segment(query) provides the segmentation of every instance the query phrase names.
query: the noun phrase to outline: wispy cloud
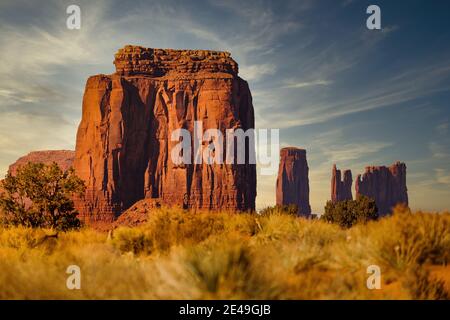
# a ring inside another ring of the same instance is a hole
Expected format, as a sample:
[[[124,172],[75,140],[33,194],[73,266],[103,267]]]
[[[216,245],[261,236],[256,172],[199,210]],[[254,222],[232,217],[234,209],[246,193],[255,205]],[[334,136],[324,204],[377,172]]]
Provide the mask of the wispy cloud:
[[[442,123],[441,123],[436,126],[436,132],[440,135],[446,135],[448,132],[449,126],[449,122],[447,121]]]
[[[436,168],[434,169],[436,176],[436,181],[441,184],[450,185],[450,172],[448,169]]]
[[[396,74],[381,82],[372,84],[368,87],[364,89],[352,90],[351,94],[345,96],[339,99],[307,99],[296,106],[291,106],[291,110],[277,113],[276,108],[271,114],[271,118],[266,120],[273,126],[284,128],[307,125],[325,122],[340,117],[348,115],[377,109],[397,106],[402,103],[411,102],[420,98],[424,98],[435,93],[450,91],[446,83],[450,78],[450,61],[443,61],[433,65],[424,67],[414,67],[401,73]],[[272,101],[277,101],[282,94],[282,88],[274,93],[267,93],[273,96],[264,98],[266,108],[272,107],[268,104]],[[263,111],[259,119],[263,124],[266,122]]]
[[[437,142],[430,142],[428,146],[430,151],[433,158],[440,159],[450,159],[450,148],[448,144],[445,144]]]
[[[314,86],[324,86],[329,85],[333,83],[332,81],[324,80],[317,80],[306,82],[297,82],[290,80],[291,81],[286,81],[286,85],[283,87],[288,88],[302,88]]]
[[[261,64],[259,65],[250,65],[241,67],[239,71],[240,75],[240,76],[249,81],[254,80],[256,81],[267,75],[272,75],[274,74],[276,70],[276,66],[272,64]]]

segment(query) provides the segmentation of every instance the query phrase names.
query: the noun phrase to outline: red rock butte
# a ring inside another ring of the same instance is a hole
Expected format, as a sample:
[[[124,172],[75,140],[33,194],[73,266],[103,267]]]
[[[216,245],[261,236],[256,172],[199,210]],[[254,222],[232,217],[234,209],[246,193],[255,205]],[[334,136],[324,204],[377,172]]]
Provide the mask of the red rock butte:
[[[18,168],[29,163],[40,163],[49,164],[56,163],[64,171],[68,169],[73,166],[75,156],[75,152],[71,150],[47,150],[43,151],[34,151],[20,158],[15,162],[9,166],[8,172],[14,176]]]
[[[399,204],[408,205],[408,197],[406,181],[406,164],[401,162],[397,162],[389,167],[383,166],[370,166],[365,168],[365,172],[362,176],[358,175],[355,183],[356,193],[356,197],[363,195],[367,196],[375,200],[378,210],[379,215],[382,216],[392,213],[392,208]]]
[[[297,205],[299,210],[299,215],[309,216],[311,213],[311,209],[309,199],[309,170],[306,157],[306,150],[293,147],[288,147],[280,149],[280,161],[278,175],[276,185],[276,205]]]
[[[171,141],[171,133],[176,129],[182,128],[188,130],[193,137],[194,121],[201,121],[204,131],[212,128],[221,130],[224,135],[226,129],[254,129],[254,112],[251,95],[247,82],[238,76],[238,65],[227,52],[196,50],[153,49],[136,46],[124,46],[115,56],[116,73],[109,75],[94,75],[87,80],[83,101],[82,119],[78,129],[74,167],[77,173],[87,184],[85,198],[74,201],[81,218],[87,222],[110,222],[138,201],[144,199],[157,199],[161,204],[195,209],[254,210],[256,193],[256,164],[191,164],[175,165],[171,160],[171,151],[178,141]],[[246,152],[254,150],[254,146],[247,142]]]
[[[351,189],[353,181],[352,176],[351,170],[345,170],[343,173],[343,180],[341,174],[341,170],[337,169],[336,165],[333,165],[332,171],[331,186],[331,201],[336,202],[348,200],[352,200],[353,198]]]

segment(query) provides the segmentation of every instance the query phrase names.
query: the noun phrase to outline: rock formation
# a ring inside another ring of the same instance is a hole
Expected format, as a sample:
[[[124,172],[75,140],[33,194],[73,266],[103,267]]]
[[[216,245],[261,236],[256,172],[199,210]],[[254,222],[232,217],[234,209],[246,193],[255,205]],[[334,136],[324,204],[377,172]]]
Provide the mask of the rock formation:
[[[123,226],[134,227],[148,222],[151,213],[156,209],[161,208],[161,204],[158,199],[147,198],[137,202],[132,206],[121,214],[118,218],[113,224],[113,227],[118,227]]]
[[[364,195],[374,199],[378,208],[378,212],[380,216],[392,213],[392,208],[399,204],[408,205],[408,198],[406,182],[406,164],[399,162],[397,162],[389,167],[383,166],[374,166],[366,167],[365,172],[362,176],[358,175],[355,186],[356,188],[356,197]]]
[[[75,152],[70,150],[51,150],[47,151],[34,151],[18,159],[16,162],[9,166],[9,172],[14,175],[19,167],[28,164],[29,162],[34,163],[39,163],[50,164],[54,162],[57,163],[62,170],[66,170],[73,166]]]
[[[182,128],[188,130],[193,137],[194,121],[201,121],[204,131],[211,128],[219,128],[224,135],[226,129],[254,129],[254,114],[251,95],[247,82],[238,77],[238,65],[227,52],[192,50],[151,49],[134,46],[126,46],[115,55],[116,73],[111,75],[98,75],[90,77],[87,82],[83,100],[82,120],[78,128],[74,166],[77,174],[87,183],[85,198],[76,200],[76,206],[85,221],[111,221],[139,200],[146,198],[155,198],[163,204],[205,209],[253,210],[255,206],[256,188],[256,164],[174,164],[171,159],[171,150],[180,142],[171,140],[171,134],[176,129]],[[246,142],[246,152],[254,152],[254,145]]]
[[[298,206],[299,210],[299,214],[306,216],[311,215],[311,209],[309,199],[309,177],[308,179],[309,170],[306,157],[306,150],[293,147],[289,147],[280,149],[280,161],[278,175],[276,185],[276,205],[289,205],[294,204]]]
[[[336,165],[333,165],[331,183],[331,200],[334,202],[349,200],[353,199],[351,190],[353,181],[352,176],[351,170],[345,170],[343,174],[343,181],[341,178],[341,171],[336,168]]]
[[[29,163],[37,163],[52,164],[53,162],[57,163],[62,170],[66,170],[73,166],[74,156],[75,158],[75,152],[70,150],[48,150],[44,151],[33,151],[26,155],[21,157],[15,162],[9,166],[8,172],[15,176],[18,168],[25,165]],[[1,183],[4,180],[0,180],[0,194],[4,193]],[[27,206],[32,203],[28,200],[25,201]]]

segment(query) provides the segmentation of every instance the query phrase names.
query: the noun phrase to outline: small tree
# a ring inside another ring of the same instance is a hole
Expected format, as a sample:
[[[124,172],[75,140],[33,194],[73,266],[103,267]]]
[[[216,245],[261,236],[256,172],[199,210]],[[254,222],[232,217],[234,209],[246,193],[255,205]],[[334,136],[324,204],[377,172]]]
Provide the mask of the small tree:
[[[72,168],[66,171],[62,171],[56,163],[50,165],[46,165],[41,163],[30,163],[19,168],[14,176],[9,172],[1,184],[3,191],[0,195],[0,210],[3,211],[3,219],[6,224],[17,225],[21,225],[29,227],[44,227],[53,228],[59,230],[67,230],[73,228],[78,228],[80,224],[74,205],[72,198],[75,195],[82,196],[85,190],[84,182],[76,176]]]
[[[276,205],[271,207],[267,207],[261,210],[260,213],[262,215],[278,214],[282,214],[295,215],[295,216],[299,215],[299,210],[298,206],[294,204],[289,204],[291,205]]]
[[[349,228],[355,224],[360,222],[364,223],[370,220],[374,220],[378,218],[378,211],[374,200],[365,196],[360,196],[355,200],[349,200],[336,202],[328,201],[325,207],[325,212],[322,218],[326,221],[338,224],[342,227]]]

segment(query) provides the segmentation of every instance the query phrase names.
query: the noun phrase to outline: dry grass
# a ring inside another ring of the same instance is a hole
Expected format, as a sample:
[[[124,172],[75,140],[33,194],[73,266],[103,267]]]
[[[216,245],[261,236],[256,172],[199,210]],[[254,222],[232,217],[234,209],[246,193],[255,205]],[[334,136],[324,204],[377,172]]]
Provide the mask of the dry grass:
[[[0,228],[0,299],[263,299],[448,299],[448,276],[450,269],[447,265],[450,255],[450,213],[411,213],[399,208],[392,217],[345,230],[321,221],[304,219],[278,213],[262,216],[248,214],[212,213],[187,213],[180,210],[162,209],[154,212],[145,226],[116,229],[110,239],[106,234],[87,229],[59,234],[56,239],[51,230],[16,228]],[[67,290],[65,268],[74,264],[81,267],[81,290]],[[366,287],[367,267],[374,264],[380,266],[382,274],[382,289],[370,290]]]

